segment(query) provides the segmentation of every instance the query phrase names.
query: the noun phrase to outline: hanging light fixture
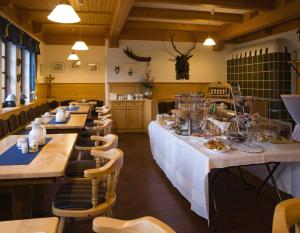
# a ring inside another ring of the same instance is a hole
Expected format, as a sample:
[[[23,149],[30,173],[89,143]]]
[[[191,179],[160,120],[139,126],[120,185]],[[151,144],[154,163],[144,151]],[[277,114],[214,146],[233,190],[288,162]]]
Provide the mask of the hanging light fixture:
[[[81,24],[80,26],[80,35],[79,40],[75,42],[76,43],[72,46],[72,50],[81,50],[79,51],[87,50],[89,49],[85,42],[81,40]]]
[[[216,43],[211,36],[211,27],[212,19],[214,14],[214,10],[212,8],[210,18],[209,31],[209,35],[206,39],[203,44],[205,46],[212,46],[216,45]]]
[[[62,0],[64,1],[60,1],[60,2],[53,10],[48,16],[47,18],[52,21],[59,23],[76,23],[80,22],[81,19],[80,18],[73,8],[69,3],[67,0]]]
[[[79,59],[78,55],[73,51],[72,52],[68,57],[67,59],[71,61],[78,61]]]
[[[88,50],[89,49],[85,42],[83,41],[76,41],[74,45],[72,46],[72,50]]]

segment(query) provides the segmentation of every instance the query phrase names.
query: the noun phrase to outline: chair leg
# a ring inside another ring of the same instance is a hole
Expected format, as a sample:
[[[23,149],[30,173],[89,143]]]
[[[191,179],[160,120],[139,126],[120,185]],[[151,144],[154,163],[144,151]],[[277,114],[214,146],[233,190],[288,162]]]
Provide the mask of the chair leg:
[[[64,229],[65,221],[65,217],[61,217],[59,223],[58,230],[57,228],[57,233],[63,233]]]
[[[112,218],[113,217],[113,213],[112,209],[109,209],[106,214],[107,214],[107,216]]]
[[[77,160],[81,160],[82,158],[82,151],[79,151],[78,155]]]

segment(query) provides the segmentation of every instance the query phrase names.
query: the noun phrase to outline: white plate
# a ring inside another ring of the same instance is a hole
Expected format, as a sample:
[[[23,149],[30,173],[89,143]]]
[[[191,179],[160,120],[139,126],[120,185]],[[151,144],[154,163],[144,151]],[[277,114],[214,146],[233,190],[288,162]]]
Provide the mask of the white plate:
[[[225,153],[229,151],[231,148],[229,145],[224,144],[225,148],[226,149],[221,150],[213,149],[208,148],[207,145],[208,142],[206,142],[205,144],[204,142],[204,147],[209,150],[215,152]]]

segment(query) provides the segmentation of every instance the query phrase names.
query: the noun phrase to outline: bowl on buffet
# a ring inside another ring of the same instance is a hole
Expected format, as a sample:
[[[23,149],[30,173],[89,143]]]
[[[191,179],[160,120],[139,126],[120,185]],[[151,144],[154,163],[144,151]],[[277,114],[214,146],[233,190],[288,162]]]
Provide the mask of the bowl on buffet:
[[[225,134],[225,135],[228,139],[229,140],[233,142],[240,143],[246,142],[248,138],[248,135],[246,131],[242,131],[238,132],[234,131],[227,131]]]

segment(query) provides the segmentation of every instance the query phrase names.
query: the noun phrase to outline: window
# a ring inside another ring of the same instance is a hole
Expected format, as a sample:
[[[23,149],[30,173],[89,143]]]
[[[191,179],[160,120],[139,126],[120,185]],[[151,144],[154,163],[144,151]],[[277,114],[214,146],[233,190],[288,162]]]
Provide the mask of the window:
[[[35,83],[36,67],[36,54],[32,53],[30,53],[30,100],[36,99],[35,98]]]
[[[4,103],[7,96],[7,44],[5,42],[1,42],[2,44],[2,74],[1,72],[2,78],[2,102]]]

